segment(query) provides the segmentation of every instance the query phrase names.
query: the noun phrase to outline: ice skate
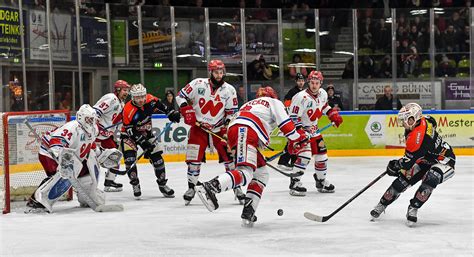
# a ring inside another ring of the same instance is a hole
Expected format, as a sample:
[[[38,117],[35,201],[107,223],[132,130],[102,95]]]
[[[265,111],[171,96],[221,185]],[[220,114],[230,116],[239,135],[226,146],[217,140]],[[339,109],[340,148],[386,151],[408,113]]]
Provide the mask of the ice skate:
[[[314,176],[316,183],[316,188],[318,192],[323,193],[334,193],[335,191],[335,186],[332,184],[326,179],[318,179],[316,175],[317,174],[312,175]]]
[[[216,199],[215,193],[218,192],[211,183],[213,181],[208,181],[210,182],[205,182],[201,185],[196,186],[195,189],[199,197],[207,209],[211,212],[215,210],[219,207],[217,197]]]
[[[184,193],[183,198],[185,202],[185,206],[188,206],[194,197],[196,192],[195,188],[193,187],[189,187],[191,188],[187,188],[189,189]]]
[[[406,223],[408,227],[412,227],[416,224],[417,220],[417,214],[418,208],[413,207],[410,205],[409,205],[407,210],[406,219],[407,217],[407,221]]]
[[[107,192],[119,192],[123,191],[123,184],[119,183],[114,182],[116,181],[105,179],[104,184],[104,191]]]
[[[27,207],[24,212],[25,214],[32,213],[48,213],[48,211],[45,207],[45,206],[40,203],[33,198],[30,198],[27,203],[26,205]]]
[[[371,217],[371,221],[374,221],[380,217],[381,213],[385,211],[386,207],[386,206],[380,203],[378,203],[370,213]]]
[[[169,198],[174,198],[174,190],[172,189],[167,185],[166,186],[167,180],[166,178],[164,181],[157,181],[159,188],[160,192],[162,193],[164,197]]]
[[[306,188],[302,186],[302,181],[301,183],[300,179],[295,178],[291,178],[291,180],[289,188],[290,189],[289,194],[293,196],[305,196],[307,191],[307,189]]]
[[[255,211],[253,207],[252,206],[253,200],[250,198],[246,198],[245,201],[244,207],[241,215],[242,221],[242,227],[249,227],[249,228],[253,227],[253,224],[257,221],[257,217],[255,215]]]

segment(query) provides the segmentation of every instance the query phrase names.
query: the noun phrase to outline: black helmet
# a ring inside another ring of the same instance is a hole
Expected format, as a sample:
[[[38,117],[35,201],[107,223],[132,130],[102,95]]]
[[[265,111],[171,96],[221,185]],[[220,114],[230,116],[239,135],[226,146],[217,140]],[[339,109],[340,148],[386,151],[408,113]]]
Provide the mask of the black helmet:
[[[301,80],[299,79],[305,80],[304,74],[303,76],[301,73],[297,73],[295,77],[295,81]]]

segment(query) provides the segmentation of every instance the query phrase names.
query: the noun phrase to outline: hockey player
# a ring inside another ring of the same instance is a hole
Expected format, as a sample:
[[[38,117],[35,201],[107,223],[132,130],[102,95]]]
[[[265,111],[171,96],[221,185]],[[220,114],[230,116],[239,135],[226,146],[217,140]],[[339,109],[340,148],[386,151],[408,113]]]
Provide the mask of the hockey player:
[[[307,89],[295,95],[292,100],[289,111],[290,117],[295,123],[297,128],[301,127],[311,135],[310,143],[305,149],[301,151],[296,160],[293,168],[295,172],[303,171],[304,172],[313,155],[315,168],[315,173],[313,174],[318,192],[326,193],[330,193],[334,192],[335,188],[326,178],[328,156],[326,147],[322,136],[318,131],[318,120],[325,113],[337,128],[343,121],[337,110],[333,109],[328,105],[327,98],[327,94],[325,90],[321,88],[323,81],[323,76],[321,72],[317,71],[312,71],[308,76],[309,84]],[[290,182],[289,190],[290,195],[297,196],[305,196],[307,189],[303,187],[299,177],[293,177]]]
[[[414,225],[417,221],[417,211],[429,198],[433,191],[439,184],[443,183],[454,175],[455,155],[450,145],[443,140],[436,130],[437,126],[435,119],[429,116],[422,116],[422,109],[417,103],[409,103],[400,109],[398,116],[398,123],[405,128],[405,136],[406,142],[405,153],[402,158],[389,161],[386,171],[388,175],[397,177],[386,191],[376,206],[370,213],[373,219],[379,218],[380,214],[385,211],[386,207],[395,201],[407,188],[412,186],[421,180],[421,184],[414,196],[410,201],[406,215],[408,227]]]
[[[269,175],[266,169],[266,164],[265,159],[257,148],[269,145],[269,135],[277,126],[289,140],[288,149],[291,154],[296,154],[301,147],[304,147],[305,142],[308,138],[305,132],[301,130],[297,131],[294,124],[285,111],[284,106],[277,98],[275,91],[270,87],[259,88],[256,99],[248,102],[242,106],[237,118],[230,123],[228,134],[228,143],[230,148],[235,151],[236,169],[227,172],[215,178],[196,187],[199,196],[210,212],[218,208],[218,203],[215,194],[240,186],[248,185],[245,202],[241,216],[243,226],[252,226],[257,219],[255,213],[264,189],[269,179]]]
[[[74,176],[88,195],[97,205],[104,204],[105,200],[104,196],[104,192],[97,188],[97,178],[99,171],[98,164],[106,168],[110,168],[116,166],[122,157],[121,153],[116,149],[105,149],[103,152],[96,148],[95,141],[98,134],[97,119],[96,112],[89,104],[82,105],[76,114],[76,120],[67,123],[43,136],[39,153],[39,160],[47,174],[47,178],[43,180],[26,205],[32,209],[29,211],[38,212],[43,211],[52,212],[53,205],[71,186],[71,182],[67,179],[62,177],[65,173],[65,169],[64,165],[57,165],[64,162],[63,159],[69,162],[72,154],[77,161],[73,163]],[[82,206],[88,206],[84,196],[78,193],[78,200]]]
[[[186,157],[186,162],[188,166],[188,189],[183,196],[186,205],[188,205],[194,197],[196,192],[195,187],[198,183],[200,172],[201,163],[205,161],[205,151],[208,146],[214,146],[219,156],[219,163],[224,162],[226,171],[234,170],[235,166],[233,160],[227,149],[227,145],[214,135],[210,135],[201,128],[200,126],[205,128],[215,133],[221,137],[226,137],[227,131],[227,125],[237,111],[238,103],[236,92],[234,87],[224,81],[225,77],[225,66],[223,62],[219,60],[211,60],[208,65],[209,79],[205,78],[198,78],[193,80],[180,91],[176,99],[185,123],[191,126],[189,133]],[[234,191],[235,195],[242,204],[245,196],[239,186]]]
[[[114,133],[117,128],[115,127],[109,127],[115,124],[122,122],[122,112],[124,103],[128,96],[130,88],[130,86],[125,80],[117,80],[114,85],[114,93],[110,93],[105,95],[101,98],[98,101],[93,107],[96,111],[99,118],[98,128],[99,126],[99,135],[97,139],[100,146],[105,149],[117,149],[118,146],[114,138]],[[123,190],[123,184],[114,182],[116,175],[108,170],[106,173],[104,184],[104,191],[109,192],[119,192]],[[119,166],[112,169],[114,170],[118,170]]]
[[[305,77],[300,73],[297,73],[295,79],[296,85],[291,89],[287,93],[284,98],[284,103],[285,107],[289,108],[291,104],[293,96],[303,90],[305,85],[306,81]],[[278,167],[282,169],[289,170],[291,170],[293,166],[296,159],[296,156],[292,156],[288,153],[287,149],[287,145],[284,151],[286,152],[279,158],[278,163]]]
[[[152,114],[157,113],[165,113],[170,121],[178,123],[180,120],[180,115],[178,111],[170,110],[157,98],[151,94],[147,94],[146,88],[141,84],[134,84],[129,91],[132,99],[125,104],[123,112],[123,124],[121,136],[122,142],[122,147],[128,176],[133,189],[134,196],[138,199],[141,195],[141,190],[136,166],[135,164],[137,156],[138,146],[140,146],[145,153],[144,157],[150,161],[154,169],[157,183],[160,191],[165,197],[174,197],[174,190],[167,186],[167,182],[164,161],[162,155],[163,151],[162,146],[156,143],[156,139],[152,133]]]

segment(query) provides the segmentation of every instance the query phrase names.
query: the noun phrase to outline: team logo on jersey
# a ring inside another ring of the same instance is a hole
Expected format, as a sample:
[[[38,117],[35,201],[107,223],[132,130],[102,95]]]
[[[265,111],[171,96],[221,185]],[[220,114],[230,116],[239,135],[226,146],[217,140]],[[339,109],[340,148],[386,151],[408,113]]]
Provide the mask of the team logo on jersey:
[[[85,134],[82,134],[80,138],[80,141],[85,141]]]
[[[198,94],[200,95],[204,95],[205,93],[205,89],[203,88],[198,88]]]
[[[217,102],[215,105],[214,102],[211,100],[207,101],[203,98],[200,98],[199,101],[199,106],[203,115],[205,115],[209,112],[212,117],[216,116],[224,106],[222,102]]]
[[[314,121],[322,116],[322,112],[318,109],[317,108],[315,112],[313,109],[309,109],[307,112],[307,115],[310,120],[310,121]]]

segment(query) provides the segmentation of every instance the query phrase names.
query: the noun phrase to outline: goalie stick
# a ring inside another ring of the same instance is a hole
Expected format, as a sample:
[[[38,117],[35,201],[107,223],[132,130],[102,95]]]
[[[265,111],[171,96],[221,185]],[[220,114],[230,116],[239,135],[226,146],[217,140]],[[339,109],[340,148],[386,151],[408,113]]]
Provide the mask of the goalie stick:
[[[118,170],[110,169],[110,172],[117,175],[126,175],[130,169],[131,170],[135,165],[136,167],[137,162],[145,155],[146,151],[143,151],[136,159],[134,163],[131,165],[129,169],[123,170]],[[170,128],[172,124],[172,122],[169,122],[163,129],[157,137],[153,140],[152,144],[155,144],[162,134]]]
[[[78,180],[78,179],[73,176],[67,176],[67,178],[70,182],[72,186],[76,189],[77,193],[81,195],[85,201],[86,201],[90,208],[97,212],[112,212],[123,211],[124,209],[122,204],[104,205],[99,205],[91,198],[89,194],[87,194]],[[37,141],[41,144],[41,138],[36,131],[31,125],[26,118],[24,123],[34,135]],[[47,150],[50,155],[58,162],[58,157],[48,148]]]
[[[267,158],[266,159],[267,162],[272,161],[286,153],[286,151],[284,150],[274,155]],[[333,123],[330,123],[328,124],[322,128],[317,130],[317,133],[321,133],[322,132],[334,125]]]
[[[388,173],[385,171],[377,177],[347,201],[334,211],[330,214],[326,216],[321,216],[314,214],[310,212],[306,212],[304,213],[304,217],[310,220],[320,222],[325,222],[335,215],[336,214],[351,202],[360,195],[373,185],[384,176]]]

